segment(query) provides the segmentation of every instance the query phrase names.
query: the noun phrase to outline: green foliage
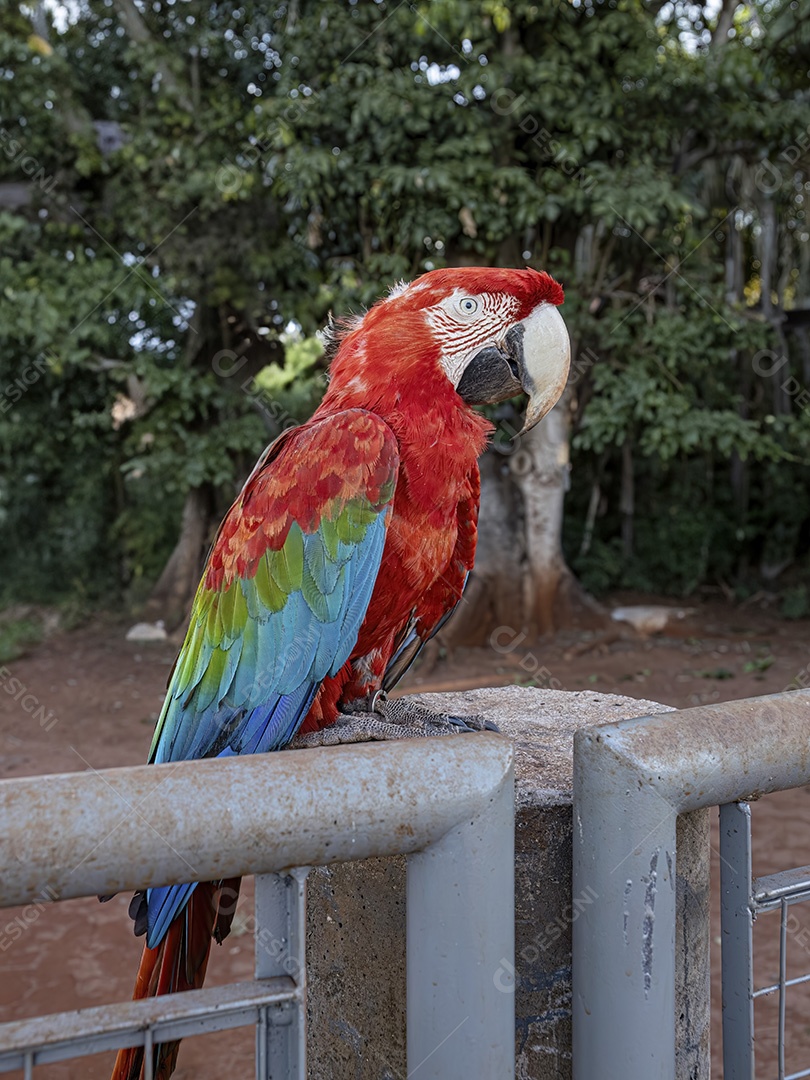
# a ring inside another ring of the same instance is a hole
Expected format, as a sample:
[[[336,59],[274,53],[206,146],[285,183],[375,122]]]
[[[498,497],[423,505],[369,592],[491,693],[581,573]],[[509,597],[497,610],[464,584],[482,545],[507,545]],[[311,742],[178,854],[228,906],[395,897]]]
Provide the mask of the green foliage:
[[[746,662],[743,669],[744,673],[751,674],[758,676],[768,670],[775,662],[776,658],[772,655],[766,654]]]
[[[12,660],[16,659],[24,653],[26,649],[42,640],[43,633],[41,625],[34,620],[27,618],[13,618],[0,620],[0,664],[5,664]]]
[[[343,316],[373,301],[392,282],[445,263],[530,264],[549,269],[567,285],[566,316],[583,366],[575,381],[572,485],[564,528],[567,554],[588,585],[599,590],[622,585],[685,593],[714,578],[749,579],[760,567],[808,556],[809,509],[810,413],[800,333],[780,329],[785,314],[808,303],[805,214],[808,27],[788,0],[738,5],[732,38],[714,41],[711,9],[688,3],[437,0],[399,6],[390,0],[217,3],[200,14],[173,0],[78,0],[51,26],[44,5],[12,4],[0,31],[0,278],[0,600],[143,596],[171,551],[188,491],[204,490],[214,519],[228,504],[265,442],[313,411],[324,389],[324,364],[314,334],[331,310]],[[631,543],[620,504],[629,447],[635,498]],[[593,483],[602,494],[589,552],[578,554]],[[778,378],[756,361],[764,349],[790,361]]]
[[[313,413],[325,391],[327,381],[323,345],[318,338],[306,338],[299,335],[285,340],[283,364],[273,362],[262,369],[255,378],[255,387],[251,387],[265,414],[279,432],[287,427],[294,426],[304,421]]]
[[[618,537],[611,537],[605,540],[595,539],[587,553],[579,555],[576,559],[576,571],[586,590],[598,596],[605,594],[624,583],[625,563],[622,552],[621,542]]]
[[[729,669],[722,667],[697,670],[693,673],[695,677],[707,679],[720,680],[725,680],[735,678],[735,673]]]
[[[810,591],[804,583],[786,590],[781,608],[781,614],[790,619],[800,619],[810,617]]]

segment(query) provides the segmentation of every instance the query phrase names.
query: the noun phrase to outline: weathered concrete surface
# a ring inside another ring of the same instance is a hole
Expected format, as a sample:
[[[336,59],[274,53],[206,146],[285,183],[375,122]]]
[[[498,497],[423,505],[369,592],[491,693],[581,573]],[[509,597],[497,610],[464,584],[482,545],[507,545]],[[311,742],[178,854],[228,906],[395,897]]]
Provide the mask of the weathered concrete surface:
[[[481,714],[495,721],[516,746],[516,1059],[518,1080],[563,1080],[571,1076],[571,925],[582,909],[596,900],[595,896],[571,897],[572,819],[572,736],[579,727],[668,710],[658,703],[604,694],[509,687],[418,697],[417,701],[437,712]],[[405,858],[389,858],[317,870],[310,874],[308,908],[309,1080],[405,1080]],[[678,1080],[709,1080],[708,965],[708,817],[704,811],[680,819],[678,837],[678,911],[688,911],[687,923],[680,916],[676,934],[678,954]],[[617,873],[617,889],[624,882]]]

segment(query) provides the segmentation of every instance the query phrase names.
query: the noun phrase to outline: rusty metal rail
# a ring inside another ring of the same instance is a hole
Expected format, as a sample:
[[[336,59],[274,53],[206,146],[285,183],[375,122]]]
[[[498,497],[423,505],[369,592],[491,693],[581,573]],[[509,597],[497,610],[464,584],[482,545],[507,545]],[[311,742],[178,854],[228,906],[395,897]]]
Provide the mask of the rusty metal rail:
[[[807,784],[810,780],[810,691],[794,692],[707,706],[584,729],[574,737],[574,896],[590,887],[600,900],[582,912],[573,926],[573,1067],[576,1080],[675,1080],[675,931],[676,819],[679,814]],[[739,1018],[754,988],[742,985],[739,1009],[727,1011],[724,1044],[731,1046],[740,1034]],[[750,892],[750,864],[747,878],[741,873],[732,880],[745,906]],[[726,1080],[750,1080],[752,1064],[747,1072],[726,1068]],[[735,962],[724,953],[724,965]],[[728,879],[722,889],[733,888]]]
[[[495,985],[492,975],[514,952],[514,829],[512,745],[500,735],[484,735],[323,749],[12,780],[0,784],[0,908],[160,885],[256,874],[256,981],[0,1025],[0,1071],[23,1068],[28,1079],[36,1064],[165,1039],[257,1022],[257,1078],[305,1078],[305,870],[290,869],[400,853],[407,854],[407,1053],[422,1078],[514,1077],[514,997]],[[210,827],[210,791],[218,792],[217,829]],[[151,1055],[147,1053],[146,1080],[151,1080]]]

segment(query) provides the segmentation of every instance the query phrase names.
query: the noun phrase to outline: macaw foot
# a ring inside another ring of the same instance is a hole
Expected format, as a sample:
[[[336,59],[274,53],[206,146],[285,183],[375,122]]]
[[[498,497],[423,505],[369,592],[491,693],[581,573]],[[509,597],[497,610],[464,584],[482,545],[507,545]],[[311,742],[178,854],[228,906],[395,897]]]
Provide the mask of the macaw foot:
[[[334,724],[314,732],[296,736],[288,745],[288,750],[360,742],[458,734],[471,731],[490,730],[497,731],[497,726],[480,716],[461,716],[434,713],[405,698],[390,701],[381,693],[375,697],[372,711],[340,714]]]

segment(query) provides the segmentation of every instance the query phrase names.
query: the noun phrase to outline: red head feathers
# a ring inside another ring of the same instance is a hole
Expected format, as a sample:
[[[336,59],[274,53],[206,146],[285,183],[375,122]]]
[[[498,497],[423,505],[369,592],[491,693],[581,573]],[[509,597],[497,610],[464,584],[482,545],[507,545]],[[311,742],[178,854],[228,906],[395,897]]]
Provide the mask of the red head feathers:
[[[527,418],[533,425],[560,396],[567,376],[569,353],[568,333],[556,308],[563,302],[563,288],[546,273],[530,269],[464,267],[433,270],[409,284],[400,284],[359,319],[345,325],[331,368],[332,381],[322,407],[326,411],[368,404],[385,417],[406,407],[408,400],[418,403],[422,415],[430,400],[448,409],[467,404],[496,402],[524,391],[531,397]]]

